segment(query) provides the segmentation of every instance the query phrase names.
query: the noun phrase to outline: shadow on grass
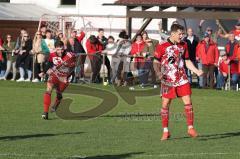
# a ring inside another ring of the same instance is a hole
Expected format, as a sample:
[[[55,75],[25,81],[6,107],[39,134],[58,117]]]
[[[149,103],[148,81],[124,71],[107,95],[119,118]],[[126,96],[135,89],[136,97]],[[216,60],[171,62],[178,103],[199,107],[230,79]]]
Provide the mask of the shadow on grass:
[[[143,154],[145,152],[133,152],[131,153],[120,154],[114,155],[101,155],[97,156],[81,157],[71,157],[67,159],[124,159],[137,155]]]
[[[216,134],[203,135],[199,136],[199,139],[197,140],[204,141],[218,139],[220,139],[234,137],[240,136],[240,131],[236,131],[238,132],[228,132],[224,133]]]
[[[75,135],[85,133],[83,132],[75,132],[71,133],[67,133],[53,134],[36,134],[24,135],[8,136],[4,136],[0,137],[0,141],[10,141],[21,140],[35,138],[51,137],[55,136],[68,135]]]
[[[236,131],[238,132],[229,132],[216,134],[200,135],[196,138],[197,140],[202,141],[206,141],[210,140],[219,139],[227,138],[236,137],[240,136],[240,131]],[[170,140],[178,140],[187,139],[191,139],[191,137],[187,136],[183,136],[185,137],[178,137],[168,139]]]

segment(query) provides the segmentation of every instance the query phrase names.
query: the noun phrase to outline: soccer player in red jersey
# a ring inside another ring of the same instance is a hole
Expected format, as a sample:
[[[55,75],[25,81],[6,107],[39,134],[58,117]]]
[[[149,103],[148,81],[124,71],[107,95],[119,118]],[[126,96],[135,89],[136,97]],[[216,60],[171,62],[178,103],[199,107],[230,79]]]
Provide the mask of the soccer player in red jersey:
[[[170,133],[168,129],[169,113],[169,107],[172,100],[177,97],[181,98],[185,106],[185,112],[187,120],[188,130],[188,134],[192,137],[197,137],[197,133],[193,127],[193,123],[194,117],[192,104],[191,97],[191,88],[187,76],[185,72],[184,65],[193,72],[200,76],[203,74],[202,70],[198,70],[193,64],[190,60],[186,43],[181,40],[183,36],[183,32],[184,28],[178,24],[173,24],[171,27],[171,34],[167,41],[161,44],[156,47],[155,56],[155,61],[154,68],[158,75],[161,80],[161,86],[162,106],[161,113],[162,120],[163,134],[161,140],[166,140],[170,137]]]
[[[47,88],[45,93],[44,94],[44,113],[42,114],[42,118],[46,120],[48,119],[48,113],[51,102],[51,96],[53,88],[57,89],[56,90],[56,97],[54,105],[51,108],[51,112],[55,112],[62,98],[62,94],[68,85],[69,84],[68,79],[75,67],[77,57],[76,59],[76,55],[70,52],[66,52],[64,49],[64,43],[61,41],[59,41],[55,43],[55,48],[56,52],[50,53],[49,60],[49,65],[47,71],[47,73],[49,77],[47,83]]]

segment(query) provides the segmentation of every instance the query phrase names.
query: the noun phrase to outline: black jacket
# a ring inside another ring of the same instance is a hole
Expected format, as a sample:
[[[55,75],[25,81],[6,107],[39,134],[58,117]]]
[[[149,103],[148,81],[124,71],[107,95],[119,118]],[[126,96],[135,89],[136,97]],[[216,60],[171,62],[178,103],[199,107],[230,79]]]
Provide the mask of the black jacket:
[[[191,41],[187,39],[187,38],[186,36],[183,40],[187,43],[189,55],[189,59],[192,61],[196,61],[196,48],[199,42],[198,36],[197,38],[194,34],[193,42],[191,44]]]
[[[75,38],[74,41],[74,46],[72,47],[68,41],[67,45],[67,52],[80,53],[86,53],[81,43]]]

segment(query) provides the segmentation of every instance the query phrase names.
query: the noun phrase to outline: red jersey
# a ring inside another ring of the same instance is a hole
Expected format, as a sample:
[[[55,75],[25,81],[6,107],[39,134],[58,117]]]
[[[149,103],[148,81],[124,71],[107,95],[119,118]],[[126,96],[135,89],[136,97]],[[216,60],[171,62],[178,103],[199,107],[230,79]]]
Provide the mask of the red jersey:
[[[222,60],[219,62],[219,70],[221,73],[225,73],[228,74],[228,64],[224,63],[226,62]]]
[[[236,30],[236,29],[232,31],[234,33],[235,37],[236,40],[239,41],[240,41],[240,30]]]
[[[173,44],[168,38],[168,41],[161,44],[160,44],[156,47],[155,58],[159,60],[161,65],[161,69],[162,77],[161,82],[166,85],[175,87],[177,86],[181,86],[189,82],[184,68],[184,61],[185,59],[189,59],[189,55],[187,47],[187,45],[185,42],[181,42],[177,44]]]
[[[49,57],[49,61],[53,63],[54,66],[51,68],[52,70],[50,74],[48,75],[52,76],[53,75],[57,77],[61,82],[65,82],[65,84],[68,80],[68,78],[71,74],[75,67],[76,63],[76,58],[75,54],[71,53],[72,52],[67,52],[61,57],[57,56],[57,54],[55,53],[51,53]]]

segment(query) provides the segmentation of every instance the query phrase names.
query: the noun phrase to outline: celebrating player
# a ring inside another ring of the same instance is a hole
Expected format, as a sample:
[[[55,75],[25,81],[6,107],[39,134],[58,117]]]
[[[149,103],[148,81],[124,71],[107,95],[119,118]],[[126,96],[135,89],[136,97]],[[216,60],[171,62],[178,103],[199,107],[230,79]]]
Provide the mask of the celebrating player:
[[[47,89],[45,93],[44,94],[44,113],[42,114],[42,118],[46,120],[48,119],[48,113],[51,102],[51,96],[53,88],[57,89],[56,90],[56,97],[55,102],[51,109],[52,112],[56,111],[57,108],[62,98],[62,93],[68,85],[69,84],[68,79],[75,67],[76,60],[76,56],[72,53],[64,51],[64,43],[61,41],[59,41],[55,43],[56,52],[51,53],[49,57],[49,64],[48,68],[47,73],[49,76],[47,83]]]
[[[168,129],[169,113],[169,107],[172,100],[177,97],[181,98],[185,106],[185,112],[187,120],[188,130],[188,134],[192,137],[197,137],[197,133],[193,127],[193,123],[194,117],[192,104],[191,97],[191,88],[186,74],[184,68],[184,64],[186,64],[186,67],[195,73],[200,77],[203,73],[202,71],[197,69],[190,60],[187,47],[187,44],[182,41],[181,40],[183,36],[183,32],[184,28],[178,24],[173,24],[171,27],[171,34],[167,41],[161,44],[156,47],[155,56],[155,63],[154,68],[158,75],[161,80],[161,86],[162,106],[161,113],[162,120],[163,134],[161,140],[166,140],[170,137],[170,133]]]

